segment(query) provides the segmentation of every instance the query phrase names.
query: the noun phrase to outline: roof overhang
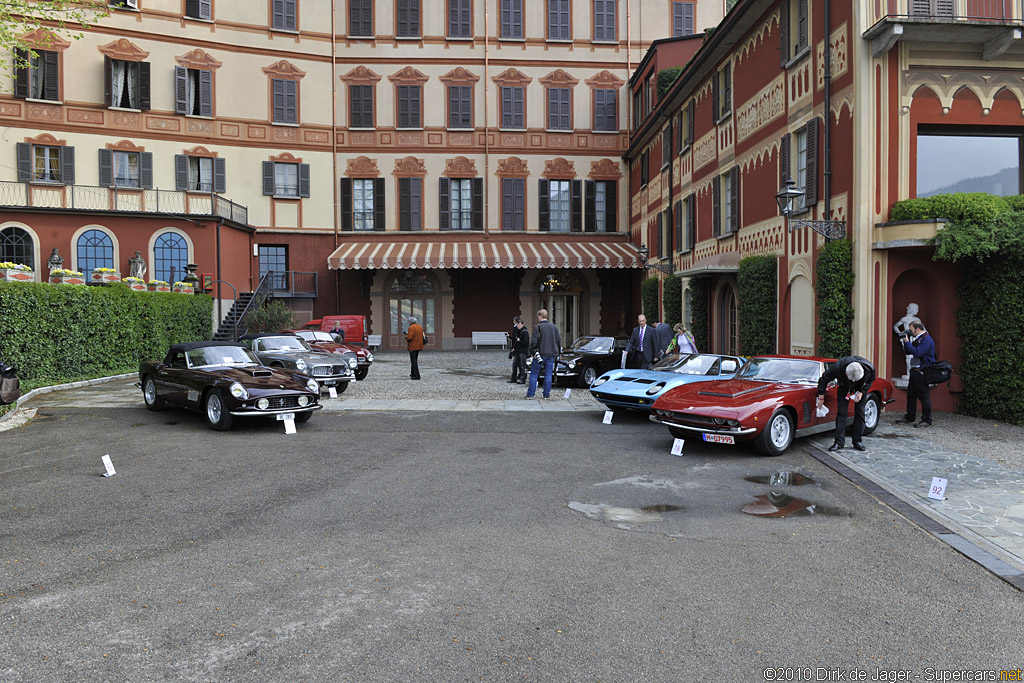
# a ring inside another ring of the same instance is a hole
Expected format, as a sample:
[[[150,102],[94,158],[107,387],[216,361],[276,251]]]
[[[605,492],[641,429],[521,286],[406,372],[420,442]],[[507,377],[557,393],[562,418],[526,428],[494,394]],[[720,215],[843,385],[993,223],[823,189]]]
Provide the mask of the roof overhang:
[[[693,277],[702,275],[725,274],[734,273],[738,272],[740,256],[738,252],[732,251],[727,252],[704,258],[694,262],[690,267],[677,273],[678,277]]]

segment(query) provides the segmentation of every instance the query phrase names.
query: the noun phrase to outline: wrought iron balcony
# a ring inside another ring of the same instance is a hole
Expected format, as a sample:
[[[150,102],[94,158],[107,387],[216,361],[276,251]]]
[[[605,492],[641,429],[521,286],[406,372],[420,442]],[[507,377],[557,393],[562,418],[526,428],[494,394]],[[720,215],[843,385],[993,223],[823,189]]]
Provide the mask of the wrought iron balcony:
[[[116,187],[108,187],[8,181],[0,181],[0,207],[7,209],[23,208],[181,215],[221,217],[247,226],[247,208],[212,192],[194,192]]]
[[[270,271],[268,281],[269,291],[274,298],[316,298],[318,294],[318,272],[288,271]]]
[[[1024,25],[1024,0],[886,0],[876,12],[875,23],[863,34],[871,43],[872,55],[877,56],[885,53],[897,42],[975,43],[981,48],[983,60],[995,59],[1021,39],[1021,30]]]

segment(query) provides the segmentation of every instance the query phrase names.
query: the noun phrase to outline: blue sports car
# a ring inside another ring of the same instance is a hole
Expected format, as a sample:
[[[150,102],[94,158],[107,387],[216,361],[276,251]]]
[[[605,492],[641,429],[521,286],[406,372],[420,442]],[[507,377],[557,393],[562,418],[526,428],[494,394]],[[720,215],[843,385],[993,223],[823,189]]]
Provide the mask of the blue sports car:
[[[670,389],[688,383],[731,378],[745,362],[745,358],[712,354],[674,354],[666,357],[649,370],[629,369],[614,369],[603,374],[590,385],[591,393],[595,399],[612,409],[618,408],[650,411],[652,405],[657,398]]]

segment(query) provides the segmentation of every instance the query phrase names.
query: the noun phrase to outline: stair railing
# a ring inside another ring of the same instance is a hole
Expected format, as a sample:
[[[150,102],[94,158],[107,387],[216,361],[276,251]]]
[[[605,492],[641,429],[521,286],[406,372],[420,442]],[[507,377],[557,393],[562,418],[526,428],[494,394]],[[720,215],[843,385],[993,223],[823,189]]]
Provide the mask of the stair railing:
[[[274,275],[274,271],[268,270],[261,279],[252,297],[239,314],[238,318],[234,324],[234,332],[233,339],[237,341],[240,337],[248,331],[247,315],[251,312],[257,310],[262,306],[267,299],[273,295],[272,286],[272,280]]]

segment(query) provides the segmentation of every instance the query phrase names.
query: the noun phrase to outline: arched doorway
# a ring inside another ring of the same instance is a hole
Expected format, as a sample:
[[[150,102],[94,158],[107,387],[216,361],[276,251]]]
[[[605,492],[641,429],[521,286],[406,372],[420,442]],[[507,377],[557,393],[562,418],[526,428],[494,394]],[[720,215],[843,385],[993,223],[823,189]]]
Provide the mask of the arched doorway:
[[[405,331],[408,327],[410,317],[414,317],[421,325],[429,341],[425,348],[441,348],[440,339],[436,333],[437,313],[439,309],[440,290],[434,276],[427,271],[413,270],[402,270],[395,275],[386,291],[388,292],[388,316],[387,347],[394,349],[406,348]]]
[[[563,270],[544,274],[539,277],[540,307],[549,310],[549,320],[557,326],[561,336],[563,347],[568,347],[581,333],[582,325],[585,323],[581,309],[585,284],[575,271]]]
[[[789,353],[796,355],[803,355],[810,356],[814,355],[814,346],[815,332],[814,328],[815,312],[814,292],[810,282],[806,276],[796,275],[790,284],[790,346]]]
[[[716,314],[717,321],[716,330],[716,340],[717,352],[723,354],[734,355],[738,354],[738,323],[736,291],[734,285],[730,282],[724,282],[719,290],[718,303]]]

